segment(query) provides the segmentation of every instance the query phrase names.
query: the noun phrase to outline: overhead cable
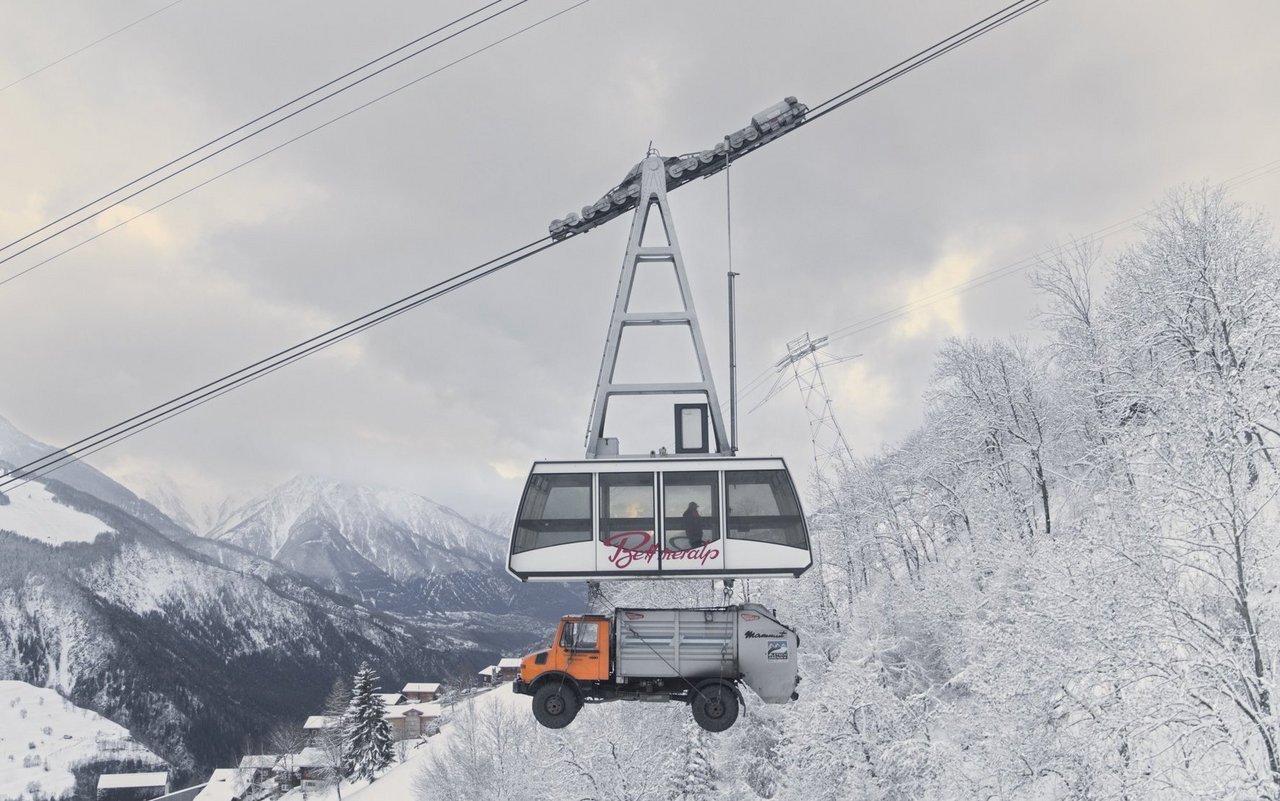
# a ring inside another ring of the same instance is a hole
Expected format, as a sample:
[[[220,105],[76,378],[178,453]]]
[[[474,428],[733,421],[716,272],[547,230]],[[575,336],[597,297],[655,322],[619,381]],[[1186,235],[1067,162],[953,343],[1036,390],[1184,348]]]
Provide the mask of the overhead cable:
[[[0,247],[0,253],[12,251],[0,258],[3,264],[91,220],[141,194],[278,125],[403,63],[530,1],[520,0],[473,23],[411,52],[280,116],[257,128],[253,126],[396,54],[440,33],[504,1],[493,1],[313,89],[197,147]],[[171,171],[169,169],[250,128],[248,132]],[[68,220],[107,200],[111,201],[72,221]],[[151,181],[125,194],[120,194],[154,177]],[[34,237],[40,238],[22,247],[18,246]],[[55,231],[39,236],[55,226]],[[30,272],[30,268],[17,275]],[[4,283],[18,276],[7,278]]]
[[[117,29],[87,44],[11,81],[0,87],[0,92],[4,92],[10,88],[67,60],[86,51],[95,46],[122,33],[147,20],[185,1],[186,0],[173,0],[168,4],[148,13]]]
[[[311,127],[260,153],[221,171],[198,183],[174,195],[95,233],[83,240],[58,251],[20,271],[0,280],[2,286],[27,274],[64,255],[92,242],[216,181],[327,127],[400,92],[538,27],[590,2],[590,0],[579,0],[573,4],[522,27],[502,37],[399,85],[323,122]]]
[[[547,236],[449,277],[275,353],[88,436],[66,447],[14,468],[0,480],[0,493],[37,475],[44,475],[101,448],[127,438],[157,423],[187,411],[232,389],[238,388],[283,367],[334,345],[346,339],[520,262],[556,244]]]

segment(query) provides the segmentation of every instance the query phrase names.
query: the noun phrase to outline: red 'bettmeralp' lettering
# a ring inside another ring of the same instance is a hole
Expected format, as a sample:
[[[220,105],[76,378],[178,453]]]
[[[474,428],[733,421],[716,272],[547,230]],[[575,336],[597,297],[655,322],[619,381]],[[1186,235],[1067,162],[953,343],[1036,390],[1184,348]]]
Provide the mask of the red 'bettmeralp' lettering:
[[[662,561],[671,560],[696,561],[705,566],[707,562],[720,557],[720,551],[708,544],[686,550],[659,549],[656,545],[652,533],[644,531],[615,532],[604,539],[604,545],[614,549],[608,560],[619,570],[625,569],[638,562],[649,564],[660,554]]]

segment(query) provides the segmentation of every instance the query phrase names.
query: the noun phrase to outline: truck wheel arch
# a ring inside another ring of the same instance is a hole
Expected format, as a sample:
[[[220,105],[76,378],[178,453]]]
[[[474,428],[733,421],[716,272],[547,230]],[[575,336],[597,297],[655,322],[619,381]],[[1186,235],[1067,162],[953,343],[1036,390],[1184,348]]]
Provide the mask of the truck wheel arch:
[[[689,701],[691,704],[697,694],[707,688],[718,685],[721,685],[729,689],[735,696],[740,707],[745,711],[745,700],[737,684],[727,679],[712,678],[702,681],[695,686],[689,697]]]
[[[577,679],[566,673],[559,671],[543,673],[529,687],[529,694],[536,693],[541,687],[549,683],[561,684],[565,687],[570,688],[577,697],[580,704],[584,701],[584,695]]]

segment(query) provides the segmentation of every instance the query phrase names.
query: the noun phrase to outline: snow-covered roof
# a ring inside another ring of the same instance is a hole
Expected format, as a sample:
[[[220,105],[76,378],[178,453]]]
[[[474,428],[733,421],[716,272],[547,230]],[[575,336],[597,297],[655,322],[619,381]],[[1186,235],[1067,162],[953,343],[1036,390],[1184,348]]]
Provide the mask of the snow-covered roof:
[[[220,768],[213,771],[207,781],[210,783],[215,782],[221,782],[234,781],[239,775],[239,770],[236,768]]]
[[[251,769],[274,768],[280,761],[281,757],[277,755],[261,754],[263,755],[245,755],[241,760],[239,766],[242,769]]]
[[[413,693],[437,693],[442,685],[437,682],[430,682],[426,683],[407,683],[401,691],[402,694]]]
[[[314,747],[307,747],[291,758],[292,763],[295,768],[305,768],[326,767],[329,763],[324,752],[320,748]]]
[[[382,699],[384,706],[391,706],[395,705],[401,701],[402,697],[402,693],[382,693],[377,695]]]
[[[233,784],[225,781],[220,781],[208,783],[192,801],[235,801],[236,795],[235,793],[236,789]]]
[[[477,672],[480,676],[491,677],[497,673],[499,667],[495,665],[491,665]]]
[[[319,730],[327,727],[333,725],[329,718],[319,715],[314,715],[307,718],[303,726],[304,730]]]
[[[437,702],[420,702],[387,707],[384,716],[389,719],[406,717],[411,711],[415,712],[425,718],[432,718],[439,717],[442,713],[442,706]]]
[[[167,783],[168,776],[167,772],[159,772],[102,774],[99,777],[97,786],[98,790],[112,789],[164,787]]]
[[[521,665],[521,658],[517,657],[513,657],[509,658],[502,658],[498,664],[498,669],[518,669]]]

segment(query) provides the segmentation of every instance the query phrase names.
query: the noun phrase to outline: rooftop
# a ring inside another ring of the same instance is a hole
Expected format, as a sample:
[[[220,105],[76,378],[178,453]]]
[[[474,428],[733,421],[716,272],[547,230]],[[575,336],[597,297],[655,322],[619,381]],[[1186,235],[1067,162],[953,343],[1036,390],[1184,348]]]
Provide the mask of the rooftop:
[[[439,691],[441,684],[437,682],[431,682],[427,683],[407,683],[400,693],[435,693]]]
[[[280,762],[281,757],[279,755],[259,754],[261,755],[245,755],[241,760],[239,766],[242,769],[250,769],[273,768]]]
[[[162,771],[158,772],[132,773],[100,774],[97,786],[98,790],[109,789],[166,787],[168,776],[167,772]]]
[[[508,658],[502,658],[498,664],[498,669],[503,669],[520,668],[522,659],[519,657],[512,657]]]

